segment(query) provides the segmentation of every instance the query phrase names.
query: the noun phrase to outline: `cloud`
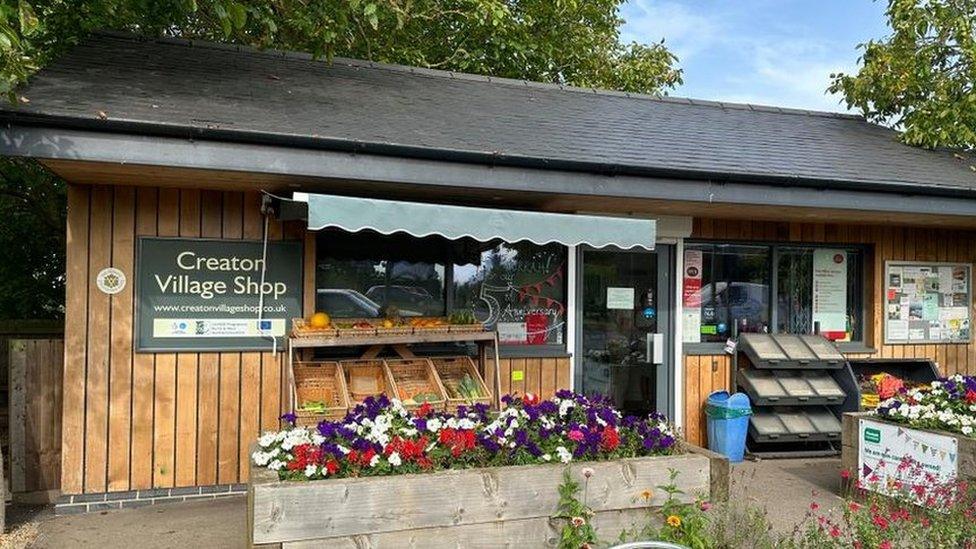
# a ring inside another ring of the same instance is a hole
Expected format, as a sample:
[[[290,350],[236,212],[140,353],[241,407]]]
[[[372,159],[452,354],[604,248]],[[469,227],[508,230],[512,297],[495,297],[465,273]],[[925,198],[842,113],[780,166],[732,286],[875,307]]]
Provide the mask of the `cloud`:
[[[827,21],[814,22],[780,3],[763,0],[740,0],[736,2],[632,0],[623,6],[622,15],[627,21],[622,32],[623,39],[650,43],[664,38],[666,43],[679,58],[679,64],[684,70],[685,84],[672,94],[680,96],[818,110],[845,111],[839,97],[824,93],[830,82],[830,73],[855,71],[855,42],[848,43]]]
[[[694,11],[683,3],[652,0],[632,0],[627,3],[624,15],[626,20],[621,37],[624,42],[654,43],[664,39],[669,48],[683,61],[690,59],[697,53],[707,49],[713,45],[721,34],[722,26],[722,18],[713,13]]]

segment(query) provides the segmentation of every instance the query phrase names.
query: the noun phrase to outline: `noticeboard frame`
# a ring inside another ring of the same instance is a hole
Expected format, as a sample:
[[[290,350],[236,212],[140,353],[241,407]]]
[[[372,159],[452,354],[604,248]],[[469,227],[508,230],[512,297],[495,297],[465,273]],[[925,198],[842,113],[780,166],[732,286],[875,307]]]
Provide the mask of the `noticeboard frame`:
[[[882,307],[880,312],[882,316],[883,344],[888,345],[914,345],[918,344],[933,345],[964,345],[972,343],[973,339],[973,263],[963,262],[941,261],[893,260],[885,260],[881,283],[882,291]],[[968,337],[964,339],[933,339],[929,338],[921,339],[891,339],[889,335],[889,326],[890,320],[888,310],[889,303],[888,292],[890,288],[890,278],[892,267],[962,267],[966,269],[966,307],[968,314],[966,319],[969,324]]]

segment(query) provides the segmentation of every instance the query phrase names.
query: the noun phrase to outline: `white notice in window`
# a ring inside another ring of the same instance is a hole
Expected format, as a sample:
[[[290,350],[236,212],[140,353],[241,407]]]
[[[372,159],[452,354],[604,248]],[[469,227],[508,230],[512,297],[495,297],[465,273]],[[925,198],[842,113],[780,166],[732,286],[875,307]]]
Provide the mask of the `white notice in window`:
[[[633,310],[635,299],[635,289],[631,287],[607,287],[607,309]]]

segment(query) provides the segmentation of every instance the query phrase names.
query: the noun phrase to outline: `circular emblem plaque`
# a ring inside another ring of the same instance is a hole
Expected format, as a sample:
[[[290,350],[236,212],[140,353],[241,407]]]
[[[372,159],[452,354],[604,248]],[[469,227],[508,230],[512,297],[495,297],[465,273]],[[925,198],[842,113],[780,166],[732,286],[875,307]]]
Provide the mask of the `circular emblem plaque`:
[[[103,293],[111,295],[117,294],[125,288],[126,282],[126,275],[120,270],[114,267],[110,267],[101,270],[96,277],[96,285]]]

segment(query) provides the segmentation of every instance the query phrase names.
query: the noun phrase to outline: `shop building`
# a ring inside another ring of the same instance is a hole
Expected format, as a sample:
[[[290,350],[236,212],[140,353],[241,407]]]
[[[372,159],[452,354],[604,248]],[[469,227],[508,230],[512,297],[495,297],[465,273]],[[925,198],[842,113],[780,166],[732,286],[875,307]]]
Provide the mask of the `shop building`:
[[[22,94],[30,101],[2,108],[1,154],[35,158],[68,181],[68,240],[61,490],[66,495],[115,493],[176,495],[214,485],[230,491],[246,481],[248,447],[260,430],[276,428],[289,399],[287,355],[273,334],[286,334],[288,321],[323,309],[335,317],[378,317],[392,305],[403,315],[439,316],[470,309],[497,327],[500,341],[500,391],[551,394],[562,388],[611,394],[625,409],[667,412],[693,443],[704,444],[702,402],[709,392],[729,385],[731,363],[725,344],[737,332],[810,333],[817,327],[851,357],[930,357],[945,374],[976,370],[970,323],[973,301],[971,265],[976,255],[976,161],[968,155],[904,147],[894,132],[847,115],[606,92],[337,59],[331,64],[302,55],[175,40],[149,41],[102,33],[32,77]],[[397,202],[401,212],[358,228],[314,223],[326,206],[348,200],[364,215]],[[522,239],[533,225],[505,224],[506,212],[556,214],[567,230],[550,241]],[[649,242],[601,240],[575,217],[633,229]],[[422,228],[448,222],[424,209],[427,204],[475,208],[447,233]],[[194,322],[202,318],[254,318],[262,307],[268,324]],[[507,229],[503,238],[468,238],[470,230]],[[213,292],[236,296],[209,312]]]

